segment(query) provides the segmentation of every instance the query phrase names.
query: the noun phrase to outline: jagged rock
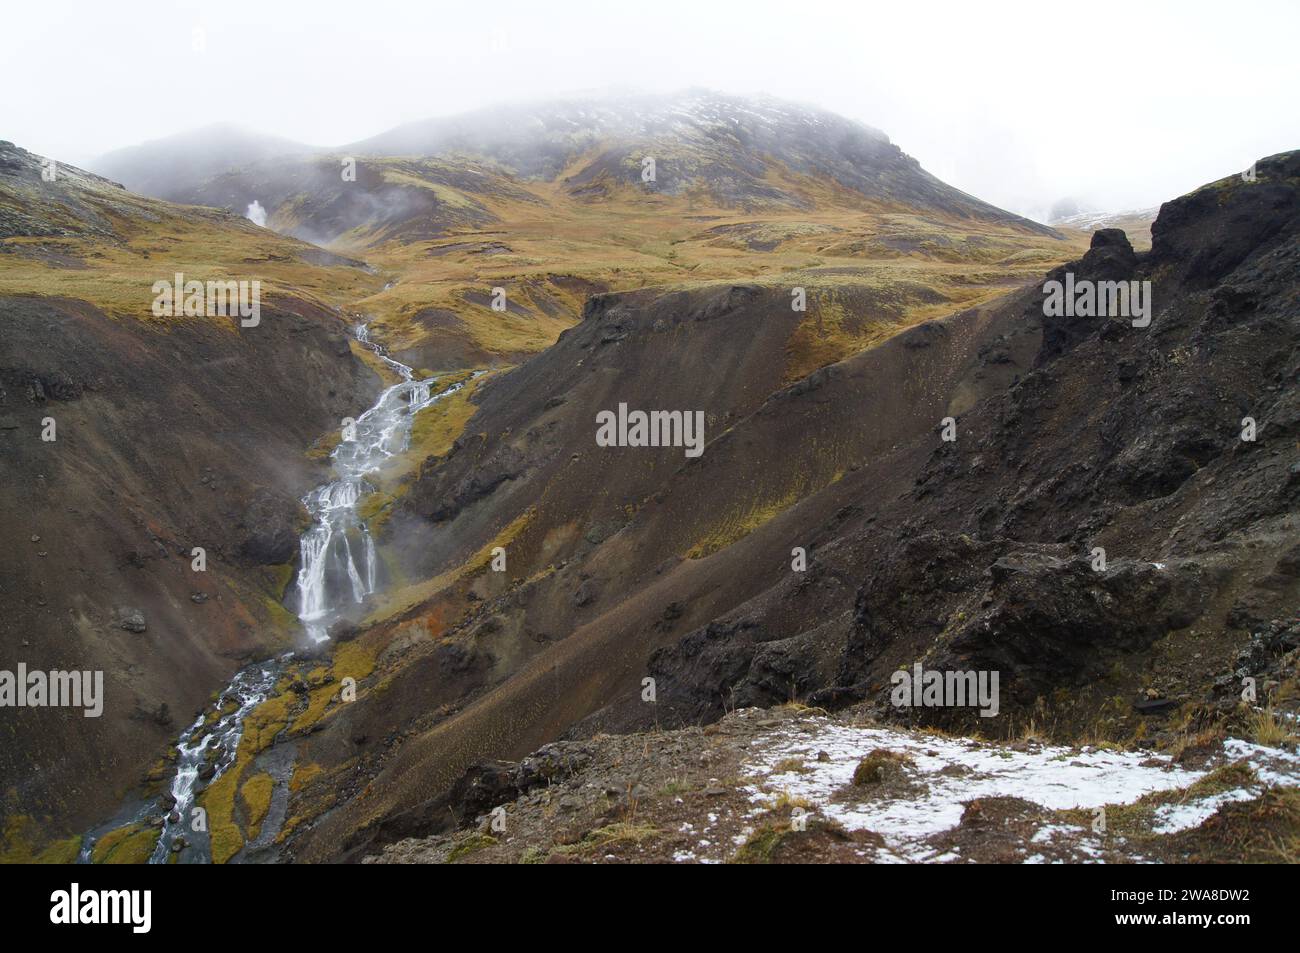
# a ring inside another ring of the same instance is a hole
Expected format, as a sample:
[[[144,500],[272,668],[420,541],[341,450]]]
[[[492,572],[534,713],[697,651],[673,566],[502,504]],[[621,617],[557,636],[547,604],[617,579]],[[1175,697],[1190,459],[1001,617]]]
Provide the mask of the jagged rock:
[[[351,641],[361,634],[361,628],[353,622],[348,620],[341,620],[328,627],[328,637],[331,642],[340,643]]]
[[[240,525],[243,536],[240,546],[240,553],[248,561],[257,565],[279,565],[291,562],[298,553],[302,527],[310,521],[301,502],[285,494],[267,489],[258,491],[245,509]]]
[[[579,608],[587,606],[594,602],[597,599],[599,591],[597,585],[590,579],[586,579],[581,582],[575,591],[572,600],[574,606]]]
[[[118,627],[126,631],[136,633],[143,633],[148,629],[143,612],[138,609],[123,609],[119,611]]]

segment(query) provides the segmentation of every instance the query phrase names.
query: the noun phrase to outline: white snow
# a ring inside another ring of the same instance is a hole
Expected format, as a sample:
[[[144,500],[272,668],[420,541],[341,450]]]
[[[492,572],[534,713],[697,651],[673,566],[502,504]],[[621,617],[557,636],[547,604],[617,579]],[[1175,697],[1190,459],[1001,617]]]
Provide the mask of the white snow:
[[[1159,834],[1171,834],[1197,827],[1211,817],[1223,804],[1248,800],[1259,796],[1260,790],[1243,788],[1225,792],[1190,802],[1164,805],[1156,809],[1153,832]]]
[[[765,775],[765,786],[817,804],[816,810],[851,830],[869,829],[882,835],[891,849],[913,855],[922,840],[959,825],[966,802],[980,797],[1014,796],[1054,810],[1129,803],[1150,792],[1185,787],[1205,774],[1176,767],[1168,759],[1145,752],[1126,752],[1046,746],[1019,752],[1002,746],[886,728],[844,726],[823,721],[814,732],[777,732],[749,769],[751,773]],[[914,763],[908,772],[918,786],[903,797],[879,799],[851,786],[852,775],[859,761],[876,747],[906,754]],[[772,773],[776,764],[785,758],[803,758],[804,772]],[[754,802],[770,800],[770,795],[751,785],[746,791]],[[828,752],[829,761],[817,761],[818,751]],[[847,799],[834,798],[839,792],[847,792]]]
[[[1245,759],[1255,771],[1260,781],[1270,785],[1282,784],[1291,785],[1300,784],[1300,755],[1283,749],[1268,747],[1236,739],[1229,739],[1224,742],[1224,751],[1228,758],[1235,761]]]
[[[1017,797],[1051,810],[1080,809],[1131,803],[1149,793],[1186,788],[1209,772],[1178,767],[1168,757],[1147,751],[1117,751],[1037,745],[1021,752],[1002,745],[885,727],[848,726],[820,718],[776,730],[758,745],[745,773],[762,780],[744,789],[753,804],[760,807],[770,804],[778,791],[816,806],[813,810],[851,830],[871,830],[881,835],[890,849],[878,860],[933,861],[944,860],[925,840],[959,825],[967,801],[987,797]],[[1222,764],[1244,759],[1253,767],[1263,785],[1300,785],[1300,754],[1232,739],[1224,743]],[[884,797],[852,785],[852,775],[860,760],[877,747],[908,756],[913,764],[905,769],[910,788],[896,797]],[[1224,804],[1258,797],[1261,788],[1248,787],[1157,808],[1155,833],[1169,834],[1199,826]],[[1051,824],[1040,828],[1030,842],[1049,846],[1057,837],[1068,838],[1072,849],[1100,859],[1100,839],[1085,828]],[[775,766],[785,759],[800,759],[803,770],[775,773]],[[1045,862],[1041,854],[1026,862]],[[817,760],[823,750],[829,760]]]

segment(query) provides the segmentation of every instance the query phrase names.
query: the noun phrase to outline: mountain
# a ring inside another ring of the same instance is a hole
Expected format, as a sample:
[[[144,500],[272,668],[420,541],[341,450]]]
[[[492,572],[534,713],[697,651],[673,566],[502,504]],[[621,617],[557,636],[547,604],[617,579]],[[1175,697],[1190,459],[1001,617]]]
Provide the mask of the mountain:
[[[673,95],[575,99],[484,109],[454,117],[409,124],[335,150],[327,159],[291,142],[254,136],[228,127],[214,127],[111,154],[96,164],[100,171],[150,195],[193,204],[212,204],[238,212],[258,198],[285,231],[329,243],[356,229],[377,237],[433,234],[435,229],[494,221],[481,196],[527,199],[509,181],[555,183],[556,197],[595,203],[632,190],[643,196],[693,197],[730,210],[809,209],[826,204],[873,212],[904,208],[957,219],[1008,224],[1032,234],[1053,235],[1046,227],[995,208],[941,182],[894,146],[882,132],[823,110],[770,98],[730,97],[704,90]],[[348,180],[340,175],[343,160],[407,159],[375,163]],[[653,181],[644,181],[647,159],[654,159]]]
[[[695,94],[606,114],[530,106],[541,126],[405,130],[401,142],[441,153],[258,159],[191,184],[217,207],[150,199],[76,168],[44,181],[39,157],[0,143],[0,510],[15,536],[0,560],[6,607],[0,642],[30,667],[104,670],[106,714],[88,727],[78,711],[25,709],[0,765],[5,859],[91,859],[350,860],[457,849],[494,806],[573,820],[529,834],[534,859],[613,837],[667,853],[668,842],[621,811],[618,791],[671,813],[672,793],[616,773],[661,743],[688,757],[699,738],[734,732],[779,755],[783,714],[727,719],[738,708],[831,713],[794,731],[889,730],[906,747],[927,727],[1001,738],[1011,759],[1024,737],[1120,747],[1139,771],[1145,750],[1171,771],[1228,768],[1226,735],[1277,742],[1295,706],[1296,495],[1295,304],[1300,155],[1288,153],[1163,205],[1144,253],[1117,230],[1060,234],[987,208],[930,178],[877,133],[800,107]],[[891,676],[914,665],[1001,674],[1000,714],[989,722],[970,709],[893,707]],[[177,274],[263,283],[262,320],[153,314],[154,285]],[[1150,282],[1151,321],[1056,316],[1043,306],[1046,281]],[[700,440],[660,446],[610,445],[597,428],[631,410],[678,414]],[[737,775],[709,773],[691,809],[750,797]],[[600,798],[551,803],[546,783],[601,784]],[[309,644],[303,622],[317,595],[327,603],[328,639]],[[1258,680],[1261,710],[1238,705],[1243,676]],[[210,830],[180,830],[194,793]],[[242,217],[245,197],[269,211],[268,229]],[[656,149],[656,181],[641,181],[643,149]],[[186,554],[204,546],[209,570],[198,578]],[[291,582],[320,567],[310,593]],[[59,439],[39,439],[52,416]]]
[[[305,156],[317,151],[312,147],[286,139],[254,132],[230,123],[218,123],[110,152],[100,157],[92,163],[100,175],[123,184],[129,189],[143,195],[174,201],[183,202],[196,184],[227,170],[290,156]]]
[[[298,861],[361,857],[396,839],[452,831],[570,771],[553,741],[710,722],[737,708],[791,703],[958,731],[1100,740],[1207,759],[1227,732],[1250,732],[1257,716],[1238,707],[1242,676],[1256,677],[1273,707],[1296,708],[1293,608],[1300,593],[1300,558],[1294,523],[1300,492],[1297,326],[1291,314],[1300,259],[1300,153],[1261,159],[1256,184],[1233,176],[1163,205],[1145,255],[1116,230],[1096,232],[1086,255],[995,301],[904,329],[840,361],[790,381],[787,345],[800,324],[781,288],[732,283],[592,296],[580,324],[518,369],[481,378],[462,405],[434,411],[450,430],[400,490],[375,499],[380,552],[394,582],[336,655],[326,679],[359,678],[358,700],[320,709],[309,690],[286,700],[285,731],[311,773],[295,783],[283,850]],[[1001,714],[991,722],[966,709],[892,707],[890,674],[922,661],[928,669],[1001,672]],[[677,448],[602,447],[593,439],[600,414],[619,407],[703,410],[707,441],[700,457]],[[1151,326],[1115,319],[1045,315],[1043,282],[1079,280],[1151,282]],[[828,295],[809,306],[825,325],[870,304]],[[951,416],[956,440],[940,436]]]
[[[381,291],[350,303],[401,361],[431,371],[514,364],[549,345],[579,317],[590,292],[729,279],[763,282],[801,269],[807,284],[857,282],[889,311],[888,323],[937,314],[946,306],[983,301],[1073,253],[1053,230],[1000,211],[937,181],[877,131],[818,109],[769,99],[691,92],[674,96],[571,100],[499,108],[413,125],[328,153],[257,160],[192,177],[164,197],[242,214],[256,201],[266,211],[269,228],[363,259],[385,278]],[[851,319],[846,332],[827,335],[805,349],[807,369],[842,357],[875,333]],[[166,144],[143,150],[138,176],[161,174],[174,164]],[[494,287],[506,290],[510,305],[504,313],[490,308]],[[642,182],[643,158],[655,158],[655,182]],[[215,156],[230,151],[215,141]]]
[[[891,143],[885,133],[827,111],[770,97],[733,97],[705,90],[693,90],[675,95],[576,99],[483,110],[456,117],[408,124],[347,147],[344,151],[371,155],[468,156],[485,159],[521,178],[561,182],[568,195],[591,199],[622,187],[642,187],[645,158],[655,159],[654,191],[672,195],[705,192],[720,206],[737,208],[778,207],[809,208],[817,200],[799,188],[800,177],[838,185],[842,202],[895,204],[959,217],[1011,223],[1050,235],[1050,230],[986,204],[937,180]]]

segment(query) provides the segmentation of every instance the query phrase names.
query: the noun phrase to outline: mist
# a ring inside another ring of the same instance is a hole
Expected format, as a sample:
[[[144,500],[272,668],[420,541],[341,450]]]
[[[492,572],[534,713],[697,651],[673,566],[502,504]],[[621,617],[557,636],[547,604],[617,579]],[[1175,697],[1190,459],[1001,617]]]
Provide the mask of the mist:
[[[664,93],[697,86],[740,95],[762,93],[820,106],[878,128],[940,179],[1003,208],[1043,220],[1052,204],[1069,196],[1086,209],[1142,209],[1249,165],[1254,159],[1300,145],[1300,113],[1293,107],[1300,69],[1291,46],[1300,26],[1300,4],[1262,1],[1237,10],[1207,3],[990,4],[769,3],[757,2],[543,5],[507,2],[495,5],[311,2],[141,2],[126,10],[75,0],[57,7],[11,6],[5,14],[3,73],[9,95],[0,111],[0,137],[61,161],[84,165],[107,151],[223,121],[324,148],[362,140],[399,124],[488,106],[612,89]]]

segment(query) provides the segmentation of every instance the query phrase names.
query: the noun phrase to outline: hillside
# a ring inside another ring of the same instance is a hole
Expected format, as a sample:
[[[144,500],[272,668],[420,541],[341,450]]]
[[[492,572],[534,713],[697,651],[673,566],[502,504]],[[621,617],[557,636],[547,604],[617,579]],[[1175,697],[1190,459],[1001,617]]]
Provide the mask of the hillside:
[[[0,436],[14,544],[6,561],[4,644],[38,667],[98,667],[109,673],[109,715],[87,728],[78,712],[26,712],[8,724],[4,856],[110,855],[121,841],[188,861],[401,859],[450,853],[494,806],[541,813],[524,848],[548,857],[564,838],[630,822],[623,810],[583,800],[584,831],[550,828],[551,802],[528,801],[537,778],[604,785],[617,773],[603,761],[671,739],[687,756],[730,711],[768,708],[757,744],[779,755],[782,712],[803,712],[808,732],[883,731],[900,750],[925,744],[923,728],[1078,750],[1099,744],[1150,754],[1180,791],[1231,765],[1234,743],[1288,744],[1295,705],[1296,500],[1296,375],[1297,153],[1260,160],[1258,182],[1231,177],[1163,205],[1145,253],[1114,228],[1062,236],[987,206],[932,179],[878,132],[801,107],[693,94],[628,110],[568,104],[412,127],[357,147],[356,182],[338,176],[345,154],[263,159],[195,177],[176,206],[75,168],[44,182],[38,156],[0,144]],[[326,643],[305,644],[292,577],[303,566],[304,494],[333,480],[358,441],[339,430],[400,379],[401,440],[368,430],[379,465],[346,487],[351,539],[367,546],[362,580],[350,553],[325,571],[356,594]],[[890,675],[916,664],[1002,673],[1001,711],[991,722],[964,708],[898,710],[888,702]],[[1045,317],[1042,284],[1069,272],[1081,279],[1151,282],[1153,322]],[[180,272],[201,279],[263,282],[263,321],[152,315],[152,284]],[[621,406],[701,415],[702,449],[600,445],[595,423]],[[167,786],[191,750],[210,835],[157,840],[185,809]],[[728,775],[689,778],[702,799],[752,797],[746,773],[789,774],[728,750]],[[809,780],[808,798],[828,798],[849,751]],[[1236,705],[1239,678],[1259,677],[1260,711]],[[546,747],[561,741],[587,762],[546,767]],[[1067,823],[1033,798],[1016,823]],[[186,553],[205,544],[212,569],[196,583]],[[644,149],[658,152],[654,188],[639,178]],[[254,199],[270,213],[264,229],[240,215]],[[52,413],[60,440],[36,439]],[[751,837],[741,811],[727,836]],[[654,854],[682,844],[643,838]]]
[[[1077,230],[1090,234],[1102,229],[1117,228],[1125,232],[1136,251],[1147,251],[1151,247],[1151,226],[1158,213],[1157,208],[1114,212],[1083,212],[1065,216],[1052,221],[1053,227],[1067,234]]]
[[[93,162],[96,172],[141,195],[190,204],[188,194],[195,184],[231,169],[271,160],[307,156],[316,150],[309,146],[279,137],[256,133],[228,123],[220,123],[176,134],[105,154]]]
[[[986,299],[1068,257],[1084,240],[1064,241],[1052,230],[994,208],[935,179],[876,130],[814,108],[774,100],[728,97],[697,91],[669,97],[560,101],[499,108],[417,124],[325,153],[240,161],[218,172],[206,167],[159,196],[242,214],[256,200],[267,212],[268,227],[366,261],[384,278],[382,291],[349,303],[403,361],[431,371],[512,364],[550,345],[562,330],[577,322],[590,292],[670,285],[689,287],[719,280],[781,280],[798,271],[803,285],[860,283],[916,320]],[[143,181],[176,167],[167,142],[133,152],[129,170],[114,160],[120,178]],[[811,367],[843,357],[863,341],[829,339],[809,361]],[[504,288],[509,304],[503,313],[491,309],[492,288]],[[655,157],[655,182],[642,182],[643,158]],[[219,130],[213,130],[213,156],[227,155]]]
[[[1156,310],[1146,330],[1122,320],[1045,318],[1039,286],[899,332],[848,358],[790,383],[786,347],[800,326],[779,288],[732,284],[598,296],[553,348],[513,372],[484,379],[470,397],[469,417],[386,513],[380,540],[396,581],[325,679],[364,672],[357,702],[320,709],[290,735],[313,778],[294,785],[283,849],[296,860],[357,858],[394,839],[475,822],[456,805],[484,759],[516,761],[555,739],[710,722],[735,708],[796,702],[828,709],[865,704],[868,715],[1014,738],[1029,730],[1047,738],[1179,751],[1218,737],[1234,723],[1239,676],[1257,675],[1271,709],[1296,709],[1294,636],[1286,625],[1300,591],[1296,546],[1298,408],[1292,387],[1300,358],[1294,320],[1300,155],[1261,159],[1257,184],[1231,177],[1164,205],[1143,256],[1117,231],[1098,232],[1084,258],[1046,276],[1152,281]],[[695,460],[674,449],[597,448],[591,441],[597,412],[617,405],[707,408],[708,448]],[[928,668],[1001,671],[1002,711],[992,724],[963,709],[896,709],[888,704],[889,674],[921,660]],[[490,570],[492,546],[509,553],[504,573]],[[956,442],[939,440],[943,417],[956,418]],[[807,549],[808,570],[791,571],[792,548]],[[1240,439],[1245,415],[1258,422],[1255,441]],[[655,704],[642,700],[643,677],[657,683]],[[1106,549],[1106,567],[1093,569],[1094,547]]]
[[[243,662],[294,644],[298,622],[280,605],[298,549],[299,495],[320,479],[321,465],[305,453],[342,418],[373,398],[380,380],[351,351],[349,327],[329,303],[341,290],[374,282],[358,264],[254,226],[236,216],[144,199],[74,167],[60,166],[54,182],[43,181],[38,156],[0,142],[0,505],[7,544],[0,548],[0,648],[33,669],[97,669],[106,672],[104,715],[93,720],[67,709],[6,711],[0,777],[7,834],[45,816],[78,830],[113,810],[181,729]],[[234,277],[264,282],[260,325],[244,328],[237,318],[157,317],[152,312],[154,281],[171,281],[178,270],[198,280]],[[192,548],[206,550],[207,572],[192,572]],[[51,418],[54,440],[41,439]]]
[[[832,309],[789,314],[790,340],[769,339],[758,387],[765,392],[957,305],[986,300],[1070,253],[1068,242],[974,207],[943,214],[897,201],[872,204],[815,169],[797,176],[806,203],[773,202],[754,212],[722,206],[711,193],[657,194],[630,187],[578,196],[565,181],[528,179],[486,157],[360,158],[355,182],[343,183],[337,157],[309,154],[289,144],[218,127],[141,147],[114,160],[123,178],[202,205],[179,205],[129,192],[111,179],[58,163],[53,182],[42,179],[43,160],[9,143],[0,148],[0,343],[8,495],[2,506],[18,535],[7,562],[5,642],[24,650],[27,665],[96,667],[108,673],[108,715],[87,727],[62,713],[48,732],[22,728],[48,713],[26,713],[10,730],[26,732],[4,765],[7,856],[19,856],[104,818],[114,805],[147,803],[172,772],[170,743],[241,665],[300,641],[295,580],[308,514],[297,501],[326,478],[342,419],[357,416],[394,377],[393,367],[352,338],[356,324],[421,376],[483,371],[457,398],[423,412],[407,452],[376,476],[361,513],[376,529],[411,519],[397,508],[426,462],[446,454],[476,406],[471,401],[503,371],[543,351],[579,321],[591,295],[655,286],[692,297],[715,281],[759,282],[775,293],[791,278]],[[151,313],[154,283],[180,274],[201,281],[261,281],[263,320],[255,329],[224,319],[160,318]],[[382,547],[381,584],[399,601],[433,564],[407,564],[396,536]],[[69,457],[32,442],[52,407]],[[208,553],[208,575],[196,581],[185,556],[198,544]],[[241,214],[255,198],[269,211],[268,229]],[[739,141],[716,154],[742,164],[756,161]],[[860,134],[886,157],[898,155],[878,134]],[[509,293],[504,313],[490,307],[496,286]],[[76,638],[61,635],[63,618],[71,619]],[[332,242],[329,251],[292,235]]]

